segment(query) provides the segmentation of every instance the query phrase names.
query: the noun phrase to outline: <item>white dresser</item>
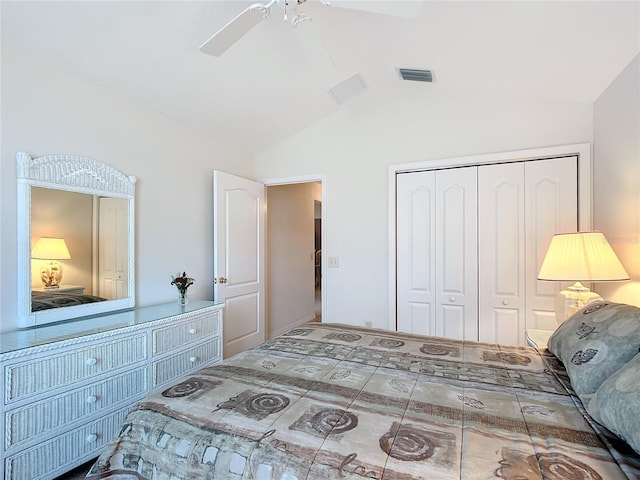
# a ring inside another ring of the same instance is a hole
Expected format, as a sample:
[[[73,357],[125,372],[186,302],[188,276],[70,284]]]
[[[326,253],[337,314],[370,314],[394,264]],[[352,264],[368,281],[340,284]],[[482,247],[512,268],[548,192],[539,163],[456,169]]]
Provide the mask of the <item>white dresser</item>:
[[[180,307],[177,302],[5,333],[0,338],[0,361],[2,368],[0,386],[3,396],[0,425],[5,433],[1,452],[5,480],[37,480],[54,478],[98,455],[105,444],[115,436],[124,417],[139,400],[189,372],[222,360],[222,336],[223,304],[206,301],[191,301],[186,307]]]

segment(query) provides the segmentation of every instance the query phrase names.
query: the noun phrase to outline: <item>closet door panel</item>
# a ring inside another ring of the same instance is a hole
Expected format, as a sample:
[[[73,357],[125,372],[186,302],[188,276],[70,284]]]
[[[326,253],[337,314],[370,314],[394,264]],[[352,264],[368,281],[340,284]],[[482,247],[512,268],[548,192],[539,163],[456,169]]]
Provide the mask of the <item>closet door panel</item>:
[[[435,218],[436,240],[436,322],[436,334],[450,338],[473,340],[478,339],[477,317],[477,167],[467,167],[436,171],[436,207]]]
[[[436,316],[436,336],[464,340],[476,340],[472,338],[465,338],[466,335],[470,335],[467,325],[468,312],[464,306],[445,304],[441,304]]]
[[[434,320],[435,306],[435,266],[434,262],[435,254],[434,212],[435,208],[435,171],[413,173],[397,175],[397,215],[396,237],[397,247],[397,331],[430,335],[436,335]]]
[[[538,281],[537,276],[552,236],[556,233],[577,231],[577,219],[578,215],[577,204],[578,195],[577,178],[577,156],[526,162],[525,167],[525,190],[527,246],[526,273],[527,282],[526,289],[527,304],[526,309],[526,328],[554,330],[558,327],[555,315],[555,300],[560,287],[560,282]]]
[[[478,171],[478,214],[479,232],[478,236],[479,266],[479,340],[483,341],[510,344],[518,344],[524,342],[525,312],[525,256],[524,241],[525,237],[524,204],[524,165],[520,163],[481,166]]]
[[[491,343],[498,343],[504,345],[521,345],[521,334],[518,330],[513,328],[513,326],[521,323],[522,312],[518,309],[512,308],[504,308],[496,307],[492,309],[491,316],[483,320],[485,324],[481,326],[480,341]],[[494,332],[493,336],[485,334],[487,332]]]

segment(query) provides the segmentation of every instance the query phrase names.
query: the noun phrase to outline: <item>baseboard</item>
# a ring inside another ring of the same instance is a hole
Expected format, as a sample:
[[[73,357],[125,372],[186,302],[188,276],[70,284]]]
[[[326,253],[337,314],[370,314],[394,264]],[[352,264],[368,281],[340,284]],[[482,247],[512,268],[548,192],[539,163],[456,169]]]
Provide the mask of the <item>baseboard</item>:
[[[290,329],[298,327],[307,323],[311,321],[315,320],[315,314],[303,318],[290,323],[290,324],[275,331],[268,333],[267,338],[270,339],[278,336],[290,330]]]

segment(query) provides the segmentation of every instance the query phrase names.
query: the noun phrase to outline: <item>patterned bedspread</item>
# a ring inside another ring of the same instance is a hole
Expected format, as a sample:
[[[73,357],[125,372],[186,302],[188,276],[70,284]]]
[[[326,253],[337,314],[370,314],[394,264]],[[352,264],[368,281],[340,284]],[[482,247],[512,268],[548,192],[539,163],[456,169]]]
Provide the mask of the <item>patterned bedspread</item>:
[[[79,305],[108,300],[105,298],[91,295],[64,293],[31,291],[32,303],[31,311],[34,312],[53,308],[64,307]]]
[[[176,480],[207,479],[307,480],[372,478],[394,480],[435,479],[586,480],[640,478],[640,459],[630,449],[601,434],[569,387],[562,365],[549,353],[526,348],[457,341],[339,325],[311,323],[190,376],[171,387],[147,398],[126,418],[118,438],[109,445],[92,468],[87,478]]]

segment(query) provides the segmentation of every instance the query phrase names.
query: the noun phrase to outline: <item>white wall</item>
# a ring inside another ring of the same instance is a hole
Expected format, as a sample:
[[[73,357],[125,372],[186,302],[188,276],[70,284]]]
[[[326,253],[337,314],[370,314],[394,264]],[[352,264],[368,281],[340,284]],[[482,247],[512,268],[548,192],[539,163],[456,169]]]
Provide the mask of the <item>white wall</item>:
[[[278,335],[293,327],[315,319],[315,287],[314,222],[314,200],[318,200],[316,183],[299,183],[291,185],[267,186],[267,283],[267,334],[268,338]]]
[[[177,299],[177,291],[170,284],[172,274],[184,270],[197,281],[190,291],[191,298],[211,299],[213,271],[212,248],[213,236],[212,213],[212,170],[217,169],[240,175],[253,177],[253,157],[239,148],[218,144],[188,130],[172,119],[151,112],[143,105],[111,94],[100,87],[81,80],[2,46],[1,120],[2,124],[1,170],[1,250],[0,279],[1,310],[0,329],[6,330],[16,326],[16,169],[15,153],[23,150],[34,156],[63,153],[92,157],[138,178],[136,197],[136,303],[141,306]]]
[[[387,328],[389,291],[388,250],[389,241],[387,175],[390,164],[556,145],[592,142],[592,103],[553,103],[535,99],[493,98],[446,88],[441,85],[401,85],[391,95],[375,97],[373,91],[366,92],[354,99],[335,115],[260,153],[256,158],[256,178],[275,178],[302,175],[325,174],[324,197],[325,215],[323,225],[326,242],[323,246],[323,257],[339,257],[339,268],[328,268],[324,273],[326,308],[323,312],[323,321],[362,325],[370,319],[374,327]]]
[[[594,103],[594,195],[594,227],[604,233],[630,276],[630,281],[597,284],[595,290],[606,299],[640,306],[640,54],[628,66]]]

